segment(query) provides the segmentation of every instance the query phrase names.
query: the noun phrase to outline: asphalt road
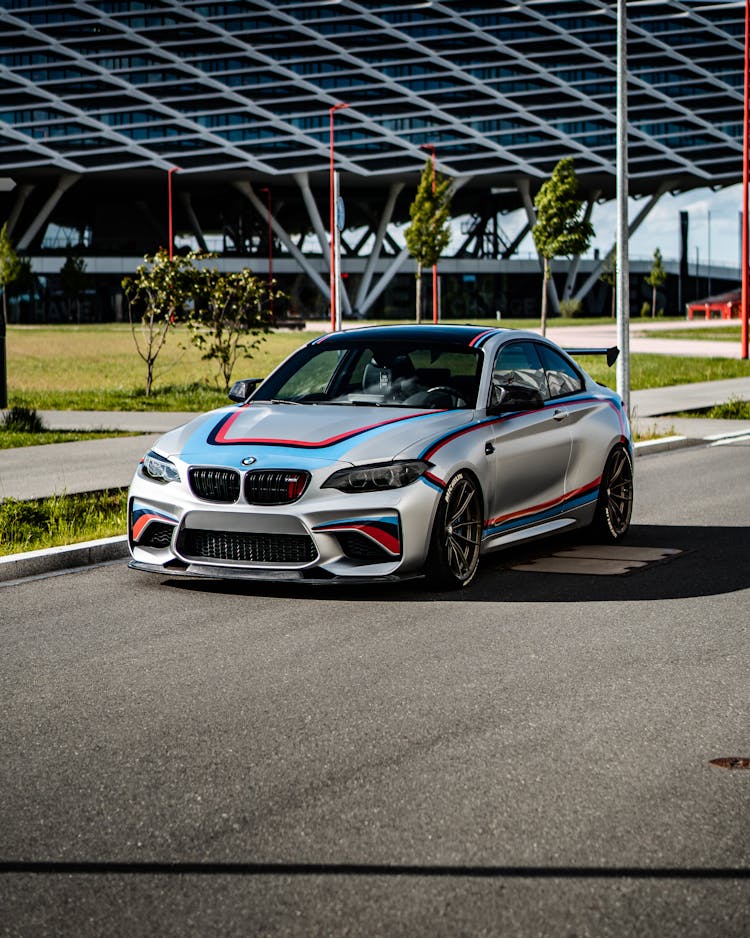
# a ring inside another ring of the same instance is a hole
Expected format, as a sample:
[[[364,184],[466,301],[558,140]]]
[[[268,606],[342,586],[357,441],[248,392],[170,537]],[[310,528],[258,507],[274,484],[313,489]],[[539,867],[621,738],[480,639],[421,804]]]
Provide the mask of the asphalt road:
[[[418,587],[314,590],[173,581],[127,570],[122,562],[0,588],[0,934],[32,936],[344,935],[373,936],[747,936],[750,932],[750,771],[715,768],[712,758],[750,758],[750,506],[748,499],[749,441],[649,456],[636,461],[638,492],[631,546],[680,549],[671,559],[618,577],[514,572],[512,565],[569,544],[565,542],[490,558],[474,588],[464,593],[430,595]]]

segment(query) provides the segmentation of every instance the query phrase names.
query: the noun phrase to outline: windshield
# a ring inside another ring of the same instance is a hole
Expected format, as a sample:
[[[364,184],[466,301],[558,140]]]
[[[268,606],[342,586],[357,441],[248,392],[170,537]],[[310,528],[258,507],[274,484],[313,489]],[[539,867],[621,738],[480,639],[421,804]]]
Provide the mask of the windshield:
[[[360,406],[396,406],[431,409],[475,408],[481,365],[481,353],[462,345],[413,343],[353,343],[340,340],[304,347],[263,383],[253,397],[253,401],[274,401],[305,404],[330,404]]]

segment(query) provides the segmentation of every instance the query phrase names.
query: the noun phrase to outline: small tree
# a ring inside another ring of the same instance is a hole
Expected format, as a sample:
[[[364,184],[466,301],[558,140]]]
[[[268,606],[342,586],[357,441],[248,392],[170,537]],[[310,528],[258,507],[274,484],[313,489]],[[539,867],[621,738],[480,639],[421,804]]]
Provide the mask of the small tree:
[[[617,255],[616,245],[604,263],[599,279],[611,287],[611,318],[616,319],[616,285],[617,277],[616,273]]]
[[[143,264],[138,267],[133,277],[123,278],[122,287],[128,302],[131,330],[138,354],[146,364],[146,396],[150,395],[153,383],[155,362],[166,341],[169,330],[175,326],[182,316],[183,309],[196,291],[198,272],[194,264],[195,259],[207,256],[194,251],[185,256],[177,255],[170,259],[166,250],[161,247],[155,255],[145,255]]]
[[[534,201],[538,219],[532,230],[535,245],[544,262],[541,322],[542,335],[546,334],[548,284],[551,276],[550,262],[554,257],[580,255],[588,249],[594,229],[584,215],[584,203],[578,196],[578,181],[574,171],[572,158],[564,158],[558,162],[550,178],[543,184]]]
[[[6,408],[8,403],[7,390],[6,338],[7,322],[7,288],[23,274],[23,265],[14,249],[7,232],[7,224],[4,224],[0,230],[0,285],[2,289],[2,320],[0,324],[0,408]]]
[[[59,274],[61,286],[66,297],[68,318],[71,319],[72,306],[75,302],[76,308],[76,320],[80,324],[80,295],[84,288],[86,281],[86,264],[84,259],[69,252]]]
[[[422,290],[422,272],[425,267],[432,267],[438,260],[450,241],[450,232],[449,221],[450,207],[448,193],[450,179],[434,172],[431,160],[428,159],[425,164],[415,198],[410,207],[411,224],[405,231],[406,244],[410,254],[417,261],[416,280],[416,321],[421,322]]]
[[[232,272],[204,269],[198,272],[196,280],[196,304],[188,323],[191,334],[191,342],[201,351],[203,359],[215,361],[218,365],[220,378],[223,382],[225,391],[229,390],[233,369],[240,354],[248,359],[264,339],[269,327],[270,317],[267,301],[268,285],[246,269]]]
[[[649,273],[644,279],[646,283],[652,287],[652,296],[651,313],[653,319],[656,315],[656,298],[657,288],[663,286],[667,279],[667,273],[663,265],[662,255],[658,246],[653,253],[653,264]]]

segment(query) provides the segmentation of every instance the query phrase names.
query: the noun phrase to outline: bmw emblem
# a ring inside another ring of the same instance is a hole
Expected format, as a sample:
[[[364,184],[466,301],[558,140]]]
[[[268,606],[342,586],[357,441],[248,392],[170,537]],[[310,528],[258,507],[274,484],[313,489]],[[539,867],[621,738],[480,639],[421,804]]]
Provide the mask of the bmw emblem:
[[[256,461],[256,457],[252,456],[246,456],[241,461],[242,466],[249,466],[253,465]]]

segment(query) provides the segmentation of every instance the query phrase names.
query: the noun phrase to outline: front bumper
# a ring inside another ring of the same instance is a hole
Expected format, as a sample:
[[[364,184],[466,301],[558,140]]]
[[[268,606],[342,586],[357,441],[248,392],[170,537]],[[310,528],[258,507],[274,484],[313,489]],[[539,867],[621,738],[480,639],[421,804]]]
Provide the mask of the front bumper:
[[[297,503],[269,508],[242,503],[213,505],[198,500],[180,485],[158,485],[137,475],[131,487],[128,508],[129,544],[133,568],[165,575],[313,583],[358,582],[419,577],[425,564],[433,516],[439,498],[433,487],[418,481],[404,488],[352,495],[333,490],[309,489]]]

